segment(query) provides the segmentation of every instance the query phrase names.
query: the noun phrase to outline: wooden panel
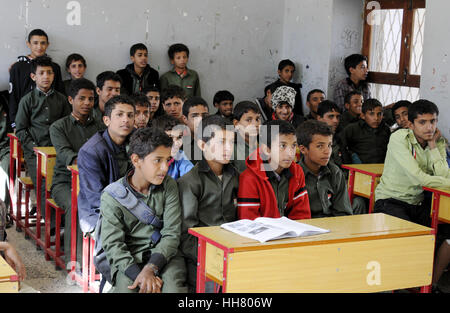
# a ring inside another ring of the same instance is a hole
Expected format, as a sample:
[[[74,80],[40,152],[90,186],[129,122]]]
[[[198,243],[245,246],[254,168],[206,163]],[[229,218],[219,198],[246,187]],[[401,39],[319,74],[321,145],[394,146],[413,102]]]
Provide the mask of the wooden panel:
[[[434,235],[427,235],[401,238],[385,239],[361,242],[351,242],[334,244],[234,253],[230,256],[228,266],[227,292],[375,292],[428,285],[431,283],[433,261],[434,241]]]
[[[223,279],[223,267],[224,255],[224,251],[207,243],[206,248],[206,272],[212,278],[216,281],[222,283]]]
[[[54,168],[56,161],[56,157],[47,157],[43,160],[46,160],[45,166],[42,167],[46,169],[45,172],[45,176],[43,172],[44,177],[46,177],[46,186],[48,191],[50,191],[52,185],[52,181],[54,172]]]
[[[361,173],[355,172],[354,191],[356,193],[361,196],[368,198],[371,196],[371,183],[372,177]]]
[[[439,206],[439,220],[448,223],[450,223],[450,197],[445,196],[441,195],[440,197]]]
[[[368,174],[368,173],[382,176],[380,175],[383,173],[384,165],[383,163],[376,163],[372,164],[343,164],[342,167],[348,169],[352,169],[358,172],[360,172]]]
[[[7,293],[18,292],[19,288],[19,282],[17,281],[11,281],[11,277],[17,275],[16,273],[6,261],[0,255],[0,293]]]

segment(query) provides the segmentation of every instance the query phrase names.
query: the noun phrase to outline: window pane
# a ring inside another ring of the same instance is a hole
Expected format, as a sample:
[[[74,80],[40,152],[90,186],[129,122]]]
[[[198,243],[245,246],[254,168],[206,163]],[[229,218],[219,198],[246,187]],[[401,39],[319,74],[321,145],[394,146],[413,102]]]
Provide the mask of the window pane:
[[[419,88],[401,86],[382,84],[377,84],[371,83],[371,96],[377,99],[385,106],[401,100],[408,100],[412,102],[418,100],[420,95],[419,92]]]
[[[388,10],[380,10],[378,11],[380,23],[372,25],[370,59],[369,70],[374,72],[399,73],[399,67],[401,44],[402,25],[403,17],[403,9],[390,9]]]
[[[416,75],[421,75],[422,62],[424,33],[425,13],[425,9],[415,9],[414,12],[413,32],[411,40],[411,56],[410,60],[409,73]]]

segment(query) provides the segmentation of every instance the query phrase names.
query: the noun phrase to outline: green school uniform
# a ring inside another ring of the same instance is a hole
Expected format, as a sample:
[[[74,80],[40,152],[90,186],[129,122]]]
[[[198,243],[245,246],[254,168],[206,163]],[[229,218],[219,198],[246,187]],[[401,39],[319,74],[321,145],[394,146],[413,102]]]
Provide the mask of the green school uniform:
[[[201,95],[200,83],[198,74],[195,70],[187,69],[186,76],[182,77],[173,69],[163,74],[160,78],[161,90],[163,90],[170,85],[176,85],[182,87],[185,91],[187,97],[196,96],[200,97]]]

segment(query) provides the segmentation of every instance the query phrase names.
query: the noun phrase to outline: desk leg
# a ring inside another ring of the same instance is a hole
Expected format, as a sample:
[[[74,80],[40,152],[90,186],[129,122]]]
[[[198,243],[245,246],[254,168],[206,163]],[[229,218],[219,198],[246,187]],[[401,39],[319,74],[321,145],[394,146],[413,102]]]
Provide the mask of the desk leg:
[[[36,197],[36,208],[37,206],[36,215],[36,246],[39,251],[41,247],[39,243],[41,236],[41,209],[42,211],[41,205],[41,201],[42,193],[41,195],[42,177],[42,171],[41,173],[42,165],[42,159],[38,153],[37,160],[36,187],[35,191]]]
[[[439,208],[440,200],[440,194],[436,192],[433,193],[433,197],[432,214],[431,227],[433,230],[432,232],[435,236],[437,232],[438,222]]]
[[[375,183],[376,177],[372,176],[371,181],[371,187],[370,196],[369,200],[370,200],[369,204],[369,208],[368,213],[371,214],[374,206],[374,201]]]
[[[223,268],[223,272],[222,277],[223,275],[222,288],[222,293],[226,293],[227,287],[226,289],[227,283],[227,267],[229,256],[228,252],[224,251],[224,257]]]
[[[354,190],[354,189],[355,171],[351,170],[349,170],[349,174],[348,189],[349,197],[350,199],[350,203],[353,204]]]
[[[198,238],[198,246],[197,267],[197,281],[196,292],[199,293],[205,293],[206,274],[205,270],[206,250],[206,242],[203,238]]]
[[[74,271],[76,267],[77,261],[76,257],[77,255],[77,214],[77,183],[75,175],[72,172],[71,191],[72,189],[71,196],[71,232],[70,236],[71,236],[70,244],[71,248],[70,249],[71,253],[70,257],[71,263],[71,271]]]
[[[10,165],[9,174],[9,185],[10,205],[10,216],[16,223],[16,229],[18,229],[18,221],[13,217],[17,216],[14,214],[14,210],[17,206],[15,200],[14,202],[15,174],[15,168],[16,160],[13,156],[13,142],[11,138],[10,141],[10,154],[9,167]],[[16,215],[18,211],[18,209],[17,208],[16,211]]]

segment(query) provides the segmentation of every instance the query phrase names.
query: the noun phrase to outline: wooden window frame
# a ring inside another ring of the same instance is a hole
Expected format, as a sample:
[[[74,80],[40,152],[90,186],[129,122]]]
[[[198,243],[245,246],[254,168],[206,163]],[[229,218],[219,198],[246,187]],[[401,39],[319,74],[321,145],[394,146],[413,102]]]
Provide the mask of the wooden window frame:
[[[425,0],[376,0],[380,5],[380,9],[403,9],[403,15],[400,56],[398,73],[390,73],[369,71],[367,81],[371,83],[384,84],[420,88],[420,75],[412,75],[409,73],[409,69],[411,54],[411,44],[413,31],[414,15],[414,9],[425,8]],[[377,8],[368,8],[368,5],[371,0],[365,0],[364,20],[363,37],[362,54],[368,57],[368,63],[370,63],[371,37],[372,27],[368,22],[368,15]]]

